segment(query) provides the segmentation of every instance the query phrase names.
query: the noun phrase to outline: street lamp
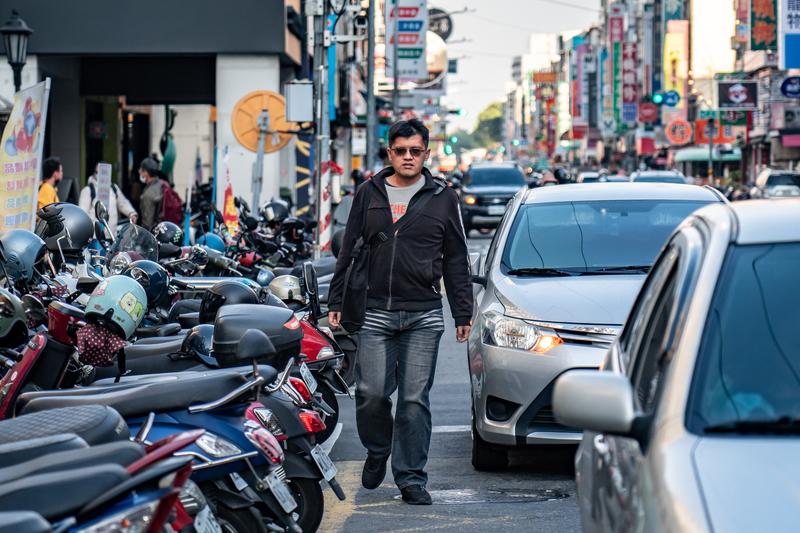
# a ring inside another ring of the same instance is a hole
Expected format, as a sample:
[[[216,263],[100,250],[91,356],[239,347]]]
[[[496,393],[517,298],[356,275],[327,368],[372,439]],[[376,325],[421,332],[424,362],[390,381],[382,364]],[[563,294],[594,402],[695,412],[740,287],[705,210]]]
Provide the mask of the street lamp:
[[[16,10],[12,10],[12,15],[0,30],[0,32],[3,36],[7,59],[14,73],[14,83],[16,92],[19,92],[21,87],[21,73],[27,58],[27,50],[28,38],[33,32],[19,16]]]

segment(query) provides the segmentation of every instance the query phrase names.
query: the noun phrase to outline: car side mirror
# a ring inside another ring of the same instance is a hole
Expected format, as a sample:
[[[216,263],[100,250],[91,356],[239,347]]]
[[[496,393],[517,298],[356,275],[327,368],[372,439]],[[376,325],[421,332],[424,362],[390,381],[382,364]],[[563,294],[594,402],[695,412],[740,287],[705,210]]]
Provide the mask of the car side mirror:
[[[236,355],[236,359],[240,361],[249,361],[263,357],[275,355],[277,352],[271,340],[266,334],[259,330],[249,329],[244,334],[240,340]]]
[[[109,216],[106,206],[102,202],[98,200],[95,204],[94,208],[95,212],[95,216],[96,220],[104,222],[108,222]]]
[[[568,427],[626,436],[630,436],[637,418],[634,409],[633,389],[627,376],[610,371],[588,370],[573,370],[565,373],[556,380],[552,398],[554,414],[558,422]]]
[[[484,276],[477,276],[473,275],[472,278],[472,283],[481,285],[485,288],[487,284],[487,278]]]

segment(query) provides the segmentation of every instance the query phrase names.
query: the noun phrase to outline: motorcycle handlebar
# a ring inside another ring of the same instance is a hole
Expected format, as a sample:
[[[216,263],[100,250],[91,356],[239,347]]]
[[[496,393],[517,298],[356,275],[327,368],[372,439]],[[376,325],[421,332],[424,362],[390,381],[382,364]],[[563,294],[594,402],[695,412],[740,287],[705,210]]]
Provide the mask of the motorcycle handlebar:
[[[195,291],[196,287],[182,280],[175,279],[173,278],[170,282],[173,286],[181,290]]]

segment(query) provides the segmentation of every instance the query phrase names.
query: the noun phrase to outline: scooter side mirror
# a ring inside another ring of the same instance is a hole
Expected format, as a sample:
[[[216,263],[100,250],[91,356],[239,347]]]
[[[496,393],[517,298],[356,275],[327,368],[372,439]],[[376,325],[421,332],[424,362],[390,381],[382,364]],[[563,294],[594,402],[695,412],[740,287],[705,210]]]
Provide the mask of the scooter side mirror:
[[[240,361],[248,361],[267,356],[275,355],[277,352],[271,340],[266,334],[259,330],[248,329],[240,339],[236,355],[236,359]]]
[[[98,241],[103,249],[106,250],[108,249],[108,244],[109,238],[106,232],[106,228],[103,222],[98,219],[95,223],[95,236]]]
[[[21,299],[22,305],[25,312],[28,317],[33,319],[38,322],[46,320],[48,315],[43,303],[36,298],[30,295],[24,295]]]
[[[251,216],[247,216],[244,222],[245,226],[248,231],[252,231],[256,229],[258,226],[258,220]]]
[[[109,218],[108,211],[106,207],[102,202],[98,200],[95,204],[94,210],[95,212],[95,218],[99,221],[108,222]]]
[[[191,248],[189,255],[189,259],[194,263],[199,266],[205,266],[208,264],[209,260],[208,254],[205,249],[196,245]]]

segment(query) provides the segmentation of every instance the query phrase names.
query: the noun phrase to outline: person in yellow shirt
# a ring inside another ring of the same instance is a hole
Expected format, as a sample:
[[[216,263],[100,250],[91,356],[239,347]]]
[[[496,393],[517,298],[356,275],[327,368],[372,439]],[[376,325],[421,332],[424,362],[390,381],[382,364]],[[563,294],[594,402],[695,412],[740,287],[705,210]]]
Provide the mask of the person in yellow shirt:
[[[59,157],[51,157],[44,160],[43,165],[43,175],[40,183],[38,197],[37,211],[47,205],[54,203],[59,202],[56,187],[63,177],[63,170]]]

